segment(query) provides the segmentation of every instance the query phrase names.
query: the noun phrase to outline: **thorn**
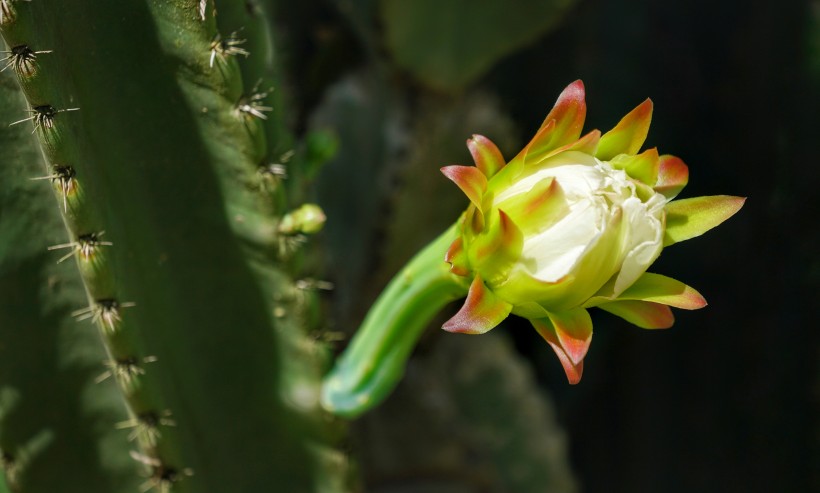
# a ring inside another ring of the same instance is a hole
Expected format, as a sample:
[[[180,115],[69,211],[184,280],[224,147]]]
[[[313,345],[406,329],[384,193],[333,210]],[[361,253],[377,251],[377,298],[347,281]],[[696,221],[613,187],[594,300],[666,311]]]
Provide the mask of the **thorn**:
[[[280,183],[288,178],[288,170],[286,165],[295,153],[294,149],[284,153],[278,158],[278,162],[274,162],[264,163],[260,165],[257,171],[260,179],[260,187],[263,191],[272,192],[278,187]]]
[[[180,481],[185,477],[189,477],[193,476],[193,470],[189,468],[178,470],[175,468],[165,465],[157,458],[146,455],[133,450],[128,453],[133,460],[151,468],[150,478],[140,486],[140,492],[143,493],[153,489],[161,493],[169,493],[174,484]]]
[[[64,212],[67,213],[67,196],[74,188],[74,184],[73,180],[76,174],[72,166],[63,166],[55,164],[51,167],[53,171],[51,175],[40,177],[31,178],[31,180],[41,180],[50,179],[54,183],[59,183],[63,198]]]
[[[100,383],[114,375],[122,387],[130,386],[134,381],[138,377],[145,374],[145,369],[140,365],[146,363],[151,363],[157,361],[157,357],[153,356],[150,356],[140,359],[133,357],[114,359],[102,362],[109,369],[101,374],[95,379],[95,383]]]
[[[266,91],[258,91],[258,87],[262,80],[259,80],[254,86],[250,95],[241,97],[237,105],[237,111],[265,120],[267,119],[265,112],[273,111],[273,107],[263,105],[262,101],[273,91],[273,87]]]
[[[40,126],[51,129],[54,125],[53,121],[57,114],[63,112],[76,111],[80,108],[73,108],[57,110],[52,105],[38,105],[40,106],[35,106],[30,110],[28,110],[31,116],[27,118],[8,124],[11,126],[28,121],[34,120],[36,126],[32,132],[33,134]]]
[[[206,18],[207,0],[200,0],[199,5],[199,12],[200,18],[203,22],[207,19]]]
[[[26,45],[18,45],[13,47],[8,51],[0,51],[0,54],[8,55],[4,58],[0,59],[0,63],[5,61],[9,61],[0,71],[3,72],[8,68],[13,66],[15,70],[18,74],[22,73],[30,77],[34,72],[35,68],[36,55],[41,54],[52,53],[52,50],[38,51],[34,51]]]
[[[275,180],[286,179],[288,175],[287,172],[287,168],[283,164],[273,163],[269,163],[261,166],[258,171],[263,177],[267,177]]]
[[[278,252],[281,257],[286,258],[294,253],[303,245],[307,242],[307,236],[303,234],[297,234],[291,235],[281,234],[277,236],[278,244]]]
[[[60,263],[69,258],[73,255],[79,253],[85,260],[89,260],[99,246],[113,246],[113,242],[101,241],[100,238],[104,235],[105,231],[101,231],[98,233],[92,233],[79,236],[77,241],[47,247],[49,251],[67,248],[72,248],[70,252],[59,259],[56,263]]]
[[[13,20],[13,16],[14,12],[11,8],[11,2],[14,0],[0,0],[0,25],[4,24]],[[23,0],[26,1],[32,1],[30,0]]]
[[[304,278],[306,279],[297,280],[295,284],[296,288],[302,290],[321,290],[330,291],[334,289],[334,285],[332,282],[320,280],[316,280],[311,278]]]
[[[140,437],[152,447],[156,445],[158,440],[162,436],[158,426],[176,426],[175,421],[170,418],[171,414],[170,410],[166,410],[161,413],[150,412],[140,413],[135,417],[119,423],[115,425],[115,429],[133,429],[128,436],[128,441],[133,441]]]
[[[221,61],[225,62],[227,56],[231,56],[242,55],[248,57],[250,53],[240,46],[246,42],[246,40],[237,37],[238,31],[234,31],[228,38],[223,39],[219,33],[217,33],[210,45],[210,52],[211,52],[209,65],[212,69],[217,55]]]
[[[81,321],[91,319],[93,323],[100,324],[104,332],[115,333],[121,320],[120,309],[136,306],[133,302],[120,303],[113,299],[97,300],[89,307],[74,311],[71,315],[75,317],[78,322]]]

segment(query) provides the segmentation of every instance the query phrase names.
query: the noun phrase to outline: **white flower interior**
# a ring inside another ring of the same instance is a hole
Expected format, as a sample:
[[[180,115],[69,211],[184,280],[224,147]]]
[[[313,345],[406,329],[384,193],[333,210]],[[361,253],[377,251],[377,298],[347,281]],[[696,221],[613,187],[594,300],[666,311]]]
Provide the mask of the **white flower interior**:
[[[546,282],[554,282],[574,272],[600,240],[612,216],[620,210],[623,214],[620,235],[608,236],[612,244],[604,247],[605,254],[618,256],[619,269],[609,273],[600,273],[605,281],[619,270],[613,294],[619,294],[636,280],[658,256],[662,248],[663,225],[662,218],[665,198],[657,193],[645,203],[637,197],[635,185],[623,170],[614,169],[607,163],[581,152],[566,152],[534,166],[535,170],[517,180],[497,195],[494,202],[502,208],[504,200],[531,191],[536,184],[545,179],[554,178],[564,193],[568,213],[544,229],[524,239],[522,263],[532,276]],[[517,223],[525,218],[511,217]]]

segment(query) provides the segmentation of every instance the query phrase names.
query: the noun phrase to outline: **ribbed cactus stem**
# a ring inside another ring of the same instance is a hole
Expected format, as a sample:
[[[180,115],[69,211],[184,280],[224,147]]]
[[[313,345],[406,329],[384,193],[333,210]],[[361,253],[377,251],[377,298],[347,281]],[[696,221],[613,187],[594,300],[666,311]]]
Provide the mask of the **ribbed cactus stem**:
[[[51,245],[55,262],[75,256],[90,303],[75,312],[78,319],[96,322],[110,357],[97,380],[117,383],[130,407],[129,417],[116,423],[134,460],[146,467],[146,487],[162,491],[345,491],[345,458],[334,447],[340,436],[337,422],[329,420],[319,404],[321,377],[328,356],[323,344],[311,331],[316,327],[316,291],[327,286],[320,281],[298,281],[305,235],[317,231],[324,216],[315,206],[288,205],[281,182],[286,176],[272,161],[290,150],[269,152],[267,125],[274,121],[268,97],[272,86],[243,78],[238,64],[256,58],[243,39],[260,39],[255,26],[217,30],[214,3],[195,0],[151,0],[136,4],[79,0],[67,8],[56,0],[13,3],[2,29],[11,55],[24,54],[24,59],[9,59],[32,109],[9,122],[31,120],[49,166],[35,178],[51,184],[70,236]],[[230,12],[231,4],[226,2],[219,11]],[[82,23],[95,29],[76,29]]]
[[[68,101],[68,95],[61,93],[58,77],[39,64],[38,56],[53,50],[34,51],[31,47],[37,42],[37,21],[31,13],[14,12],[8,3],[7,22],[3,23],[2,35],[10,49],[8,66],[14,70],[31,107],[28,117],[13,121],[10,125],[31,122],[50,168],[45,176],[33,179],[48,179],[53,186],[70,240],[66,243],[48,246],[49,250],[68,250],[68,254],[54,259],[57,263],[74,255],[86,290],[90,306],[73,312],[78,322],[89,321],[96,325],[108,356],[106,375],[111,374],[121,390],[130,417],[119,426],[128,430],[127,437],[142,456],[150,457],[153,464],[179,464],[178,450],[166,428],[173,424],[158,392],[145,378],[144,363],[156,360],[154,356],[144,354],[137,334],[138,326],[127,313],[136,304],[122,299],[107,250],[115,246],[112,242],[103,240],[105,225],[94,209],[102,206],[83,193],[84,174],[90,172],[79,158],[81,145],[77,141],[83,137],[71,122],[71,112],[80,111],[78,107],[63,107],[54,101]],[[157,467],[151,466],[152,475],[156,476]],[[86,330],[79,324],[76,330]]]

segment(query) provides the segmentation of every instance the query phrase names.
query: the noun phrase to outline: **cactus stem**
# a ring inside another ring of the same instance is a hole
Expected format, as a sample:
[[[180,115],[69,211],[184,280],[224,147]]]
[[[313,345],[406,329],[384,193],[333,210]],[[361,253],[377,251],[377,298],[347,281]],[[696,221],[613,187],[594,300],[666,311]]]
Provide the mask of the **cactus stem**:
[[[248,41],[237,37],[238,32],[234,30],[229,37],[223,38],[218,32],[215,36],[210,46],[210,53],[211,51],[209,66],[213,68],[215,60],[218,59],[225,63],[227,56],[231,56],[242,55],[246,57],[250,55],[250,52],[240,46]]]
[[[130,307],[137,306],[132,302],[121,303],[113,299],[103,299],[94,301],[94,305],[72,312],[72,316],[74,316],[78,322],[81,321],[91,319],[93,323],[99,323],[104,331],[111,334],[115,333],[121,321],[120,309]]]
[[[262,101],[274,90],[271,88],[266,91],[258,91],[259,82],[257,82],[249,96],[243,96],[237,104],[237,111],[241,114],[259,118],[263,120],[267,120],[267,116],[265,112],[273,111],[273,107],[262,104]]]
[[[74,178],[76,175],[74,168],[70,166],[63,166],[55,164],[52,168],[52,174],[50,175],[40,177],[30,178],[32,180],[43,180],[48,179],[55,183],[59,184],[61,193],[63,198],[64,212],[67,212],[68,195],[74,190]]]
[[[57,109],[50,105],[38,105],[29,110],[31,115],[27,118],[8,124],[11,126],[28,121],[34,120],[35,126],[33,133],[41,126],[49,129],[53,128],[53,121],[57,114],[59,113],[79,110],[79,108]]]
[[[95,379],[95,383],[101,383],[110,377],[114,375],[122,387],[130,387],[136,378],[145,374],[145,369],[140,365],[146,363],[151,363],[157,361],[157,356],[150,356],[139,359],[135,357],[120,358],[102,362],[109,369],[101,374]]]
[[[89,260],[96,250],[98,248],[102,246],[113,246],[112,242],[99,240],[104,235],[105,231],[101,231],[98,233],[92,233],[79,236],[77,241],[47,247],[49,251],[68,248],[73,249],[69,253],[60,258],[56,263],[60,263],[74,255],[79,253],[85,260]]]
[[[8,67],[13,67],[18,74],[24,75],[29,77],[33,75],[36,68],[35,63],[38,54],[52,53],[52,50],[34,51],[27,45],[23,44],[12,47],[10,51],[0,51],[0,54],[8,55],[4,58],[0,59],[0,63],[7,61],[7,63],[0,71],[1,72],[5,71]]]

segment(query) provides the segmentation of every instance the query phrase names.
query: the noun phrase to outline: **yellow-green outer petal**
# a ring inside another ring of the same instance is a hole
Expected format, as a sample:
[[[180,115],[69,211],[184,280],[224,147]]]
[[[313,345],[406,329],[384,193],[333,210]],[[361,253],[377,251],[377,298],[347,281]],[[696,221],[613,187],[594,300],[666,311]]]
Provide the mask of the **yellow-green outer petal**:
[[[639,151],[647,136],[652,116],[653,105],[651,100],[647,99],[624,117],[620,121],[614,128],[601,137],[596,154],[597,158],[607,161],[620,154],[634,155]]]
[[[696,237],[717,226],[739,211],[746,199],[742,197],[720,195],[690,198],[671,202],[665,207],[666,213],[666,229],[664,239],[664,246],[666,246]]]
[[[648,329],[663,329],[671,327],[674,322],[674,316],[670,308],[666,305],[644,301],[630,300],[608,302],[597,307],[619,317],[641,328]]]
[[[618,300],[639,300],[648,301],[690,310],[702,308],[706,305],[705,299],[693,288],[672,278],[658,274],[646,272],[633,284],[617,297]]]

